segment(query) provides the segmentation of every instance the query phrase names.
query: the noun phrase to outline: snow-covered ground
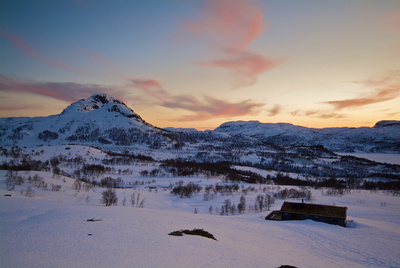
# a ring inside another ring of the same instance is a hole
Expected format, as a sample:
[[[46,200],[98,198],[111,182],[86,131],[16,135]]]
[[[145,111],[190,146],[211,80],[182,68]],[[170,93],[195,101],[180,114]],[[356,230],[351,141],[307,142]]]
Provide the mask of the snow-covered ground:
[[[131,169],[131,174],[109,175],[115,177],[121,176],[125,182],[144,181],[143,185],[137,184],[132,188],[116,189],[118,206],[106,207],[100,203],[102,188],[96,187],[85,190],[74,190],[74,179],[62,176],[53,176],[52,172],[21,171],[17,174],[25,178],[24,184],[18,185],[11,191],[6,190],[5,179],[7,171],[0,171],[0,267],[278,267],[282,265],[290,265],[298,267],[400,267],[400,197],[384,191],[353,191],[342,196],[326,196],[321,190],[311,189],[314,203],[348,207],[348,220],[352,221],[350,228],[309,221],[292,221],[280,222],[263,220],[269,211],[258,212],[248,211],[239,215],[222,216],[214,211],[228,199],[237,205],[244,188],[255,187],[245,195],[247,204],[253,203],[259,194],[273,193],[285,188],[298,188],[291,186],[284,187],[239,183],[240,190],[230,195],[218,195],[205,202],[203,196],[205,190],[189,199],[172,195],[166,187],[179,181],[193,182],[202,186],[225,183],[219,178],[195,177],[140,177],[139,172],[144,169],[151,170],[154,166],[137,163],[136,165],[116,166],[116,169]],[[71,146],[67,151],[64,147],[42,147],[32,153],[32,157],[44,160],[54,155],[84,155],[88,163],[95,163],[106,155],[93,148],[81,146]],[[204,229],[214,235],[217,241],[198,236],[168,236],[171,231],[196,228]],[[38,174],[48,185],[48,189],[37,188],[28,183],[27,178]],[[129,201],[132,193],[144,200],[144,208],[133,207]],[[284,201],[278,198],[270,210],[278,210]],[[31,197],[25,196],[29,185],[34,191]],[[51,191],[51,184],[61,186],[59,191]],[[214,208],[213,213],[209,213],[210,205]],[[86,221],[92,218],[99,221]]]
[[[370,160],[383,163],[394,164],[400,165],[400,154],[386,153],[338,153],[336,154],[343,155],[348,155],[360,158],[364,158]]]

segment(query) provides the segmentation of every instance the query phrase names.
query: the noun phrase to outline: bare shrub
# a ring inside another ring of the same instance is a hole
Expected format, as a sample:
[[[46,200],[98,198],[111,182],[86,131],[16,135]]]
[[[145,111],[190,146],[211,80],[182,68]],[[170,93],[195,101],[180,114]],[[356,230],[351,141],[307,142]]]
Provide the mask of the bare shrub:
[[[31,186],[28,186],[26,191],[25,196],[29,197],[33,197],[35,195],[35,191],[33,190]]]
[[[130,200],[132,207],[134,207],[143,208],[144,206],[145,199],[144,197],[141,201],[140,198],[140,194],[139,192],[136,196],[135,193],[132,193],[130,199]]]
[[[139,205],[139,208],[144,208],[144,204],[145,198],[143,198]]]
[[[311,191],[305,188],[302,188],[299,190],[292,188],[290,189],[286,189],[282,190],[277,193],[274,193],[273,197],[276,199],[299,198],[305,199],[305,200],[309,201],[312,199],[312,195]]]
[[[60,191],[62,186],[61,185],[51,184],[51,190],[54,191]]]
[[[118,200],[115,190],[108,188],[108,189],[102,192],[102,196],[101,203],[106,205],[107,206],[116,205]]]
[[[225,215],[229,215],[229,213],[231,209],[232,204],[230,200],[231,199],[226,199],[224,202],[224,204],[222,208],[222,210]]]
[[[10,191],[14,190],[15,187],[15,183],[11,177],[6,177],[5,184],[6,184],[6,188],[9,192]]]
[[[133,207],[134,207],[136,202],[135,193],[132,193],[131,196],[130,200]]]
[[[6,175],[6,181],[5,179],[6,189],[10,191],[15,189],[15,185],[22,185],[25,181],[23,177],[18,175],[18,172],[16,171],[8,171]]]
[[[237,207],[237,210],[239,214],[244,213],[244,212],[246,208],[246,200],[245,195],[242,195],[240,198],[240,202]]]
[[[43,189],[47,189],[47,184],[44,180],[44,178],[37,174],[35,174],[31,180],[31,184],[36,187],[39,188]]]
[[[322,190],[322,194],[328,196],[341,196],[345,194],[346,193],[350,193],[350,190],[344,189],[340,189],[330,188],[325,191]]]
[[[192,182],[190,182],[186,185],[185,186],[183,181],[181,181],[177,183],[178,185],[173,188],[171,192],[174,195],[178,195],[182,198],[185,197],[189,198],[192,197],[193,194],[195,194],[199,193],[202,189],[203,188],[199,185]]]
[[[72,187],[74,190],[78,191],[82,189],[82,182],[78,180],[75,180]]]

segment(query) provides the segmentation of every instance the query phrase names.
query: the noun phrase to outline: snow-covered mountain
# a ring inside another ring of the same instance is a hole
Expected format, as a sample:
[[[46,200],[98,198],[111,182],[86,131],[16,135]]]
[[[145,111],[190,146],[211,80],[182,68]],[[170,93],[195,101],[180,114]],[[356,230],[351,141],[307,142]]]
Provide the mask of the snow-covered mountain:
[[[285,146],[311,146],[322,145],[326,148],[333,151],[356,152],[356,151],[367,152],[400,152],[400,121],[380,121],[376,123],[374,127],[370,127],[350,128],[346,127],[338,128],[326,128],[320,129],[303,127],[285,123],[261,123],[257,121],[238,121],[234,122],[228,122],[223,124],[213,131],[218,132],[226,133],[233,136],[245,136],[255,138],[263,142],[273,144]]]
[[[144,121],[141,117],[128,107],[121,101],[105,94],[95,94],[86,99],[82,99],[68,106],[61,114],[44,117],[37,117],[29,118],[25,117],[13,118],[0,118],[0,146],[6,147],[15,146],[21,147],[26,146],[49,145],[76,143],[86,144],[90,143],[107,144],[126,145],[137,142],[148,142],[145,138],[155,133],[160,133],[164,131],[153,126]]]
[[[232,144],[247,144],[244,146],[253,146],[257,144],[269,144],[283,146],[312,146],[321,145],[332,151],[345,152],[400,152],[400,121],[379,121],[374,127],[348,128],[329,128],[319,129],[303,127],[285,123],[261,123],[257,121],[247,121],[227,122],[212,131],[201,132],[194,129],[158,128],[144,121],[141,117],[119,100],[105,94],[95,94],[88,98],[79,100],[67,107],[61,114],[43,117],[0,118],[0,147],[52,145],[69,144],[82,144],[100,146],[143,146],[153,149],[166,148],[182,148],[184,141],[204,147],[204,143],[214,144],[219,143],[225,143],[223,147],[232,147]]]

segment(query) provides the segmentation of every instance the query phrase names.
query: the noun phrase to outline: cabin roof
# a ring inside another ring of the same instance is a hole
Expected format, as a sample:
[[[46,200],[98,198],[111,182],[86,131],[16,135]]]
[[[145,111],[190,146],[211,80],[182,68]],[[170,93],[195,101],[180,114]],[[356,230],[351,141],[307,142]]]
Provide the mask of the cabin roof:
[[[314,204],[302,203],[284,202],[281,208],[281,212],[301,214],[305,214],[325,217],[329,217],[346,219],[346,217],[347,207],[343,207],[326,205]]]

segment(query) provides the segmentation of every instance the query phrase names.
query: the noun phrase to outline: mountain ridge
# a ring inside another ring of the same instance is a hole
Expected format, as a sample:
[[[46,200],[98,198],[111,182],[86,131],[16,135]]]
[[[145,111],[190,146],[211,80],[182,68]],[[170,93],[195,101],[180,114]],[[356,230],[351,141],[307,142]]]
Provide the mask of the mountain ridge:
[[[268,143],[286,146],[311,146],[322,145],[326,148],[333,151],[356,152],[356,151],[371,152],[378,152],[385,151],[400,152],[400,121],[392,120],[383,120],[378,122],[372,127],[363,127],[355,128],[345,127],[323,128],[309,128],[288,123],[261,123],[257,121],[236,121],[223,123],[213,131],[227,133],[233,136],[241,135],[255,138],[263,142]]]
[[[378,122],[372,127],[351,128],[347,127],[317,129],[294,125],[290,123],[262,123],[258,121],[235,121],[225,122],[213,130],[199,131],[194,129],[174,128],[161,129],[149,124],[123,102],[106,94],[94,94],[88,98],[76,101],[67,107],[59,114],[46,117],[22,117],[0,118],[0,147],[54,145],[74,143],[79,144],[127,146],[135,146],[139,145],[158,149],[163,143],[165,148],[181,142],[182,138],[190,136],[191,142],[201,143],[205,140],[211,141],[216,140],[221,141],[233,138],[238,142],[247,142],[251,141],[280,146],[312,146],[321,145],[329,150],[345,152],[393,152],[400,153],[400,121],[394,120],[383,120]]]

